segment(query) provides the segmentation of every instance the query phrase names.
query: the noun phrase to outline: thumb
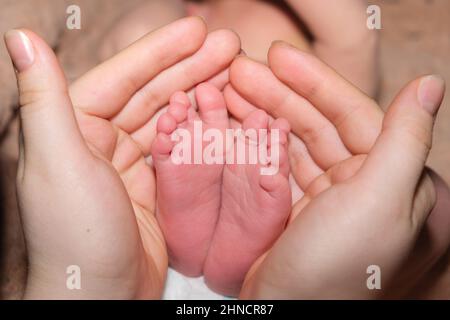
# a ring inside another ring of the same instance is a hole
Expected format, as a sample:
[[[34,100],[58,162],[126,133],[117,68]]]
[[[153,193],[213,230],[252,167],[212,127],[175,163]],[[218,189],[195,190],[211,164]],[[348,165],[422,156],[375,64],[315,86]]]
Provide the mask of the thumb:
[[[5,43],[16,70],[16,75],[19,89],[21,126],[23,141],[22,158],[32,158],[34,162],[52,164],[47,161],[61,161],[60,155],[69,156],[75,154],[78,149],[86,148],[76,122],[72,105],[68,93],[67,84],[63,73],[53,52],[41,38],[28,30],[11,30],[4,35]]]
[[[441,77],[432,75],[420,78],[407,85],[394,100],[384,118],[382,131],[359,173],[370,176],[371,184],[382,187],[385,191],[394,190],[403,190],[412,196],[421,177],[432,143],[433,126],[436,115],[444,97],[445,89],[445,82]]]

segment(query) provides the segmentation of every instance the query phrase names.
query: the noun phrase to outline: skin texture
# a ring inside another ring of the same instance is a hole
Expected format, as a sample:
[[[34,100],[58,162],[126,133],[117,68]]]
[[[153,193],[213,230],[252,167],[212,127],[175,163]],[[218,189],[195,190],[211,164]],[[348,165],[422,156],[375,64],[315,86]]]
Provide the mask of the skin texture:
[[[434,259],[430,259],[430,261],[436,260]],[[433,254],[435,254],[435,252],[433,249]],[[442,226],[442,224],[438,224],[438,225]],[[439,220],[437,221],[442,221],[440,220]],[[438,249],[437,251],[439,251]],[[444,189],[445,189],[445,188],[444,187]],[[432,216],[433,216],[433,215],[432,214]],[[433,228],[433,230],[434,230],[434,229]],[[438,238],[439,238],[439,237],[438,236]],[[428,254],[428,253],[427,252],[427,254]],[[439,260],[439,259],[438,258],[438,260]]]
[[[54,15],[53,13],[59,11],[64,12],[65,6],[65,1],[60,1],[56,3],[50,0],[39,0],[34,2],[22,1],[7,1],[1,3],[2,9],[0,13],[0,31],[6,32],[8,30],[15,27],[26,24],[36,29],[36,31],[46,35],[46,40],[53,46],[57,41],[58,35],[63,26],[64,15]],[[2,71],[0,78],[0,85],[2,89],[0,91],[0,134],[3,133],[12,117],[13,109],[17,99],[17,91],[14,82],[9,80],[14,78],[14,71],[10,66],[10,61],[5,46],[0,46],[0,68]],[[37,6],[42,9],[43,14],[34,16],[33,12]],[[54,26],[61,24],[59,28]]]
[[[19,71],[18,75],[21,109],[22,135],[18,175],[18,195],[29,259],[29,270],[25,298],[158,298],[161,294],[167,268],[167,257],[164,241],[155,218],[155,182],[152,169],[145,161],[153,135],[150,120],[155,112],[167,103],[172,90],[188,90],[199,81],[207,80],[227,67],[239,50],[239,41],[232,32],[219,31],[206,37],[206,27],[199,18],[186,18],[152,33],[79,79],[67,89],[62,72],[50,48],[37,36],[29,31],[21,30],[31,41],[35,59],[31,66],[21,69],[17,56],[23,54],[23,49],[8,47]],[[82,290],[68,291],[65,286],[67,266],[75,264],[81,267],[84,286]],[[207,43],[212,39],[220,42],[223,46],[218,55],[212,53]],[[131,108],[140,115],[124,119],[119,116]],[[199,58],[207,67],[197,73],[193,71]],[[142,55],[145,59],[129,59],[137,54]],[[117,77],[117,68],[121,69],[121,78]],[[140,107],[140,103],[145,103],[145,108]]]
[[[289,131],[289,125],[285,119],[278,119],[269,124],[269,116],[263,110],[257,110],[246,117],[242,124],[242,129],[267,129],[269,138],[272,130],[279,130],[279,141],[270,140],[269,155],[273,147],[278,143],[279,157],[270,164],[278,167],[278,171],[272,175],[268,176],[261,175],[260,169],[266,166],[261,163],[255,164],[239,164],[227,163],[224,168],[221,192],[222,198],[219,219],[204,268],[205,281],[209,287],[215,291],[227,296],[237,296],[241,288],[246,274],[253,263],[269,248],[283,232],[290,213],[291,195],[288,178],[289,172],[289,165],[287,157],[287,135]],[[246,154],[258,155],[257,144],[259,140],[247,139],[246,143],[247,149]]]
[[[172,133],[177,129],[188,130],[192,151],[195,145],[203,144],[205,148],[207,144],[202,142],[202,138],[196,140],[195,125],[202,124],[202,133],[209,129],[219,129],[224,136],[229,124],[228,115],[223,96],[219,90],[210,84],[201,84],[195,90],[196,100],[199,107],[198,113],[192,108],[188,96],[183,92],[174,93],[168,111],[158,119],[158,135],[152,147],[152,157],[156,171],[158,184],[157,189],[158,209],[157,216],[167,242],[171,266],[187,276],[196,277],[203,275],[203,267],[218,219],[221,202],[221,190],[224,164],[194,164],[194,158],[191,150],[191,163],[185,164],[175,164],[170,153],[176,144],[171,138]],[[225,155],[222,149],[221,155]]]
[[[247,272],[256,259],[268,249],[283,231],[290,213],[291,200],[288,180],[287,137],[289,126],[286,120],[279,119],[270,124],[270,130],[274,129],[279,130],[279,141],[271,141],[270,153],[272,147],[278,144],[279,158],[274,160],[279,171],[270,176],[261,176],[262,163],[244,165],[225,163],[226,155],[231,150],[224,147],[216,157],[221,160],[221,164],[193,164],[192,153],[189,164],[176,164],[173,160],[173,149],[176,144],[171,138],[176,129],[183,129],[188,131],[191,145],[199,145],[202,141],[195,141],[194,122],[202,122],[203,133],[212,128],[219,130],[224,138],[226,129],[231,127],[223,95],[217,88],[210,84],[205,83],[198,86],[195,91],[196,99],[199,109],[198,113],[191,107],[188,96],[182,92],[178,92],[173,95],[168,110],[159,118],[157,126],[158,134],[152,146],[152,159],[156,169],[158,210],[157,217],[167,243],[171,266],[187,276],[199,276],[204,273],[206,284],[215,291],[228,296],[237,296],[239,292]],[[269,117],[264,111],[258,110],[248,116],[243,123],[243,129],[269,129]],[[247,154],[258,154],[257,141],[246,142]],[[208,144],[204,143],[202,147],[207,148]]]
[[[328,6],[318,16],[312,9],[323,6],[315,1],[304,2],[299,11],[292,2],[293,13],[288,13],[287,6],[279,6],[261,1],[206,1],[204,7],[177,0],[131,0],[127,1],[115,0],[61,0],[56,3],[51,0],[19,1],[3,0],[0,16],[0,30],[4,32],[15,27],[26,27],[39,33],[52,48],[57,48],[57,56],[62,65],[69,83],[73,82],[91,68],[125,48],[148,32],[187,15],[201,15],[205,17],[207,12],[213,13],[208,20],[211,30],[223,27],[229,27],[239,32],[245,43],[245,48],[251,55],[265,60],[267,49],[273,39],[285,39],[300,48],[312,50],[362,88],[366,80],[373,80],[372,74],[364,67],[373,65],[374,61],[363,60],[367,53],[375,52],[372,39],[376,38],[376,34],[368,33],[361,37],[355,37],[359,42],[349,47],[350,33],[346,30],[347,39],[342,39],[346,47],[335,47],[336,43],[322,40],[335,39],[333,32],[327,37],[329,23],[320,15],[342,17],[341,13]],[[2,196],[7,199],[2,212],[3,226],[1,243],[3,248],[0,268],[3,274],[0,285],[2,289],[1,296],[7,298],[20,298],[26,272],[25,249],[22,237],[22,232],[15,201],[15,183],[10,172],[15,172],[18,155],[18,132],[17,99],[13,68],[10,64],[5,47],[0,47],[1,82],[0,99],[0,122],[1,162],[5,164],[1,173],[3,192]],[[67,5],[79,5],[82,9],[82,31],[68,30],[65,26],[65,10]],[[359,0],[344,3],[346,13],[351,13],[351,18],[345,20],[355,22],[350,31],[365,31],[355,19]],[[306,38],[296,22],[295,14],[301,16],[313,33],[319,35],[311,42]],[[266,20],[270,19],[270,25],[277,27],[260,32],[262,25],[267,25]],[[236,12],[244,14],[244,19],[236,18]],[[316,50],[318,43],[323,44],[324,50]],[[355,78],[361,72],[363,79]],[[351,64],[338,64],[349,60]],[[253,12],[250,17],[245,12]],[[242,25],[241,20],[246,21],[246,25]],[[318,22],[318,27],[310,23]],[[327,56],[322,53],[333,52]],[[342,20],[335,23],[342,24]]]
[[[246,298],[357,298],[392,297],[397,295],[394,280],[417,268],[425,275],[448,250],[449,211],[439,206],[432,210],[436,203],[436,187],[424,168],[425,162],[431,143],[433,118],[443,97],[444,88],[440,78],[422,78],[411,83],[397,96],[385,117],[376,104],[314,57],[282,43],[276,43],[269,51],[269,64],[274,76],[263,66],[244,58],[237,59],[231,68],[230,77],[234,89],[228,89],[227,100],[231,113],[239,118],[244,105],[250,111],[251,103],[275,116],[284,116],[290,120],[293,132],[304,141],[309,157],[295,151],[291,153],[291,164],[298,183],[305,192],[305,196],[294,205],[291,224],[266,257],[257,263],[247,277],[241,297]],[[366,268],[374,263],[382,269],[382,291],[368,291],[366,285]],[[438,241],[428,242],[432,249],[418,251],[419,243],[427,241],[423,232],[425,227]],[[419,94],[421,86],[431,102],[424,107],[419,102]],[[306,175],[308,180],[302,179],[302,174],[310,169],[315,171],[316,175]],[[441,187],[444,199],[448,199],[448,189]],[[259,95],[254,94],[253,86],[259,87]],[[324,134],[333,140],[321,141]],[[418,261],[436,261],[426,265]],[[435,220],[438,216],[440,221],[438,229]],[[323,142],[331,149],[328,154]],[[415,276],[409,282],[419,282]],[[241,102],[246,98],[247,104]]]

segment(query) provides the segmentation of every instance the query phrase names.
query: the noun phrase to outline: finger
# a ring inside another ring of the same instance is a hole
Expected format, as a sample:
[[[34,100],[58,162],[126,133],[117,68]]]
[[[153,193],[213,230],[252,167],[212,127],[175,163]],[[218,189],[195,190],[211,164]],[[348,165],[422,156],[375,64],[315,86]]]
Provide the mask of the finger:
[[[308,188],[304,191],[313,198],[314,198],[324,191],[336,184],[344,182],[355,175],[355,174],[361,167],[364,162],[366,155],[359,155],[350,158],[334,166],[322,175],[321,175],[308,185]]]
[[[25,162],[33,160],[30,164],[45,164],[51,166],[69,155],[85,155],[88,150],[83,140],[76,121],[70,98],[68,94],[66,80],[57,60],[53,52],[41,38],[27,30],[11,30],[5,34],[5,41],[8,51],[17,71],[17,77],[19,90],[21,127],[23,138],[23,145]]]
[[[178,91],[187,91],[196,85],[210,78],[228,67],[235,56],[239,53],[240,47],[240,40],[236,34],[228,30],[218,30],[209,34],[202,47],[192,56],[166,70],[161,73],[134,95],[119,114],[114,117],[112,121],[122,129],[129,133],[133,132],[143,126],[162,106],[166,105],[172,93]]]
[[[361,176],[367,178],[373,186],[383,189],[384,193],[396,194],[392,190],[401,190],[406,194],[414,196],[418,182],[422,175],[425,163],[431,146],[434,120],[443,98],[445,89],[445,84],[443,79],[437,76],[427,76],[413,81],[402,90],[392,103],[384,119],[382,131],[360,172]]]
[[[319,167],[315,162],[311,156],[307,148],[303,142],[295,135],[291,134],[289,140],[289,157],[291,172],[296,182],[302,190],[306,190],[308,187],[316,178],[324,173],[324,170]]]
[[[327,169],[336,163],[350,157],[351,155],[342,142],[335,127],[309,102],[278,80],[273,74],[269,68],[246,57],[238,57],[233,63],[230,68],[230,81],[234,89],[246,100],[257,107],[266,111],[275,118],[282,117],[289,121],[293,131],[305,144],[314,161],[323,169]]]
[[[71,85],[70,92],[74,105],[85,112],[94,115],[104,118],[110,118],[117,114],[125,105],[127,101],[148,82],[164,70],[172,66],[195,53],[202,45],[206,37],[206,27],[202,19],[197,17],[189,17],[177,21],[148,34],[112,58],[92,70]]]
[[[223,92],[226,102],[227,108],[231,115],[239,121],[242,122],[254,111],[259,109],[246,100],[229,84],[224,88]]]
[[[306,99],[336,127],[346,147],[354,154],[363,154],[369,152],[380,132],[383,116],[383,112],[375,102],[314,56],[300,51],[284,43],[276,42],[269,51],[269,60],[270,68],[279,79],[293,90]]]
[[[223,91],[225,87],[229,82],[229,68],[226,68],[226,69],[222,71],[218,74],[209,79],[207,82],[211,84],[221,91]]]
[[[308,186],[308,185],[324,172],[314,161],[304,143],[298,137],[293,134],[290,134],[289,141],[289,156],[291,172],[300,188],[304,191]],[[258,109],[238,94],[231,85],[227,85],[224,90],[224,94],[228,109],[234,118],[242,122],[251,113]]]

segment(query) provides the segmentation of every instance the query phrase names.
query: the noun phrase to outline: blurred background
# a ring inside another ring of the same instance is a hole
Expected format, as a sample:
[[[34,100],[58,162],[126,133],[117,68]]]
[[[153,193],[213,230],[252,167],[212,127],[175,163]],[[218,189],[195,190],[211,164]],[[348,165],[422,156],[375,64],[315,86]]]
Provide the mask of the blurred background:
[[[145,4],[150,6],[161,1],[143,0],[76,0],[72,1],[60,0],[0,0],[0,33],[14,27],[29,27],[39,33],[54,47],[70,81],[79,76],[121,48],[123,44],[114,40],[107,46],[102,46],[102,40],[108,38],[112,30],[123,31],[118,25],[125,14],[134,10],[139,6]],[[380,5],[382,28],[379,32],[380,39],[379,62],[380,85],[377,96],[381,106],[386,107],[405,83],[423,74],[436,73],[441,74],[450,86],[450,0],[373,0],[368,3]],[[17,134],[15,82],[12,68],[3,44],[0,45],[0,230],[0,299],[11,299],[20,298],[26,275],[26,257],[19,217],[17,214],[14,184],[17,154]],[[436,134],[429,162],[430,167],[434,169],[450,183],[450,97],[448,92],[436,124]],[[82,9],[82,30],[65,31],[66,8],[70,4],[78,4]],[[151,28],[155,28],[189,13],[189,10],[180,9],[179,11],[160,11],[157,19],[151,20]],[[144,29],[137,32],[143,34],[150,30]],[[175,5],[183,0],[174,0]]]
[[[377,0],[371,2],[380,6],[382,10],[382,15],[383,28],[380,33],[381,75],[381,84],[379,101],[383,107],[387,106],[404,84],[420,75],[432,73],[438,73],[446,79],[447,85],[447,93],[436,124],[434,143],[429,162],[430,166],[438,172],[450,183],[450,95],[448,89],[450,85],[450,1],[444,0]]]

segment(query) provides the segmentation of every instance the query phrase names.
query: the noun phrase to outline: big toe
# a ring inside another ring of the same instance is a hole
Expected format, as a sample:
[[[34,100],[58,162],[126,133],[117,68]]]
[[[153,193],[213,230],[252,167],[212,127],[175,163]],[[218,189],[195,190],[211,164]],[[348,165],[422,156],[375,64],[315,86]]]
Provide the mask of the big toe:
[[[224,97],[222,93],[214,86],[208,83],[202,83],[196,87],[195,93],[201,119],[207,124],[215,126],[219,128],[228,127],[228,114]]]

